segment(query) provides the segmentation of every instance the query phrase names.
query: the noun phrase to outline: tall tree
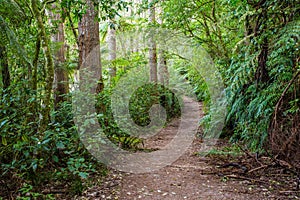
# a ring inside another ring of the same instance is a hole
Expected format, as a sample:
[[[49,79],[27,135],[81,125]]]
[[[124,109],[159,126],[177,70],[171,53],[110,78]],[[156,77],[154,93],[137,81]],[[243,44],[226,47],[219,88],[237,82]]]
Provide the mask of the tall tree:
[[[167,65],[166,53],[164,49],[164,42],[163,40],[160,49],[159,47],[158,56],[158,81],[163,85],[168,85],[169,81],[169,75]],[[158,10],[158,15],[157,20],[161,27],[162,27],[163,23],[163,18],[162,12],[163,12],[161,7],[159,7]]]
[[[149,41],[149,58],[150,76],[150,81],[156,83],[158,79],[157,74],[157,57],[156,46],[156,42],[153,36],[153,32],[151,31],[150,30]],[[149,0],[149,4],[148,13],[149,11],[148,20],[150,25],[156,24],[155,23],[155,1],[153,0]]]
[[[116,60],[116,32],[115,25],[113,21],[114,20],[109,20],[108,32],[107,39],[109,54],[108,60],[112,63],[109,64],[111,65],[110,70],[110,75],[111,77],[115,77],[116,75],[116,65],[114,61]]]
[[[255,74],[255,78],[257,82],[266,82],[270,79],[269,78],[267,67],[267,63],[269,50],[269,41],[268,37],[270,37],[266,34],[264,34],[268,29],[269,23],[271,24],[268,20],[269,16],[267,15],[269,14],[267,10],[269,5],[261,1],[261,2],[251,5],[256,9],[262,9],[262,11],[258,16],[255,23],[254,33],[254,37],[259,38],[260,36],[262,41],[259,45],[260,50],[261,48],[258,58],[258,65]]]
[[[158,53],[158,79],[159,83],[161,83],[163,85],[168,85],[169,81],[169,76],[167,64],[166,53],[165,51],[160,49]]]
[[[45,131],[48,123],[49,121],[51,101],[53,80],[54,80],[54,66],[50,48],[50,40],[48,35],[47,35],[43,19],[41,14],[41,10],[39,8],[39,4],[38,6],[39,1],[35,0],[32,0],[31,3],[33,13],[37,22],[37,25],[39,29],[40,33],[38,36],[39,38],[40,36],[43,42],[43,46],[45,53],[47,63],[46,64],[46,81],[45,92],[44,103],[44,107],[42,115],[43,118],[41,124],[39,128],[39,130],[41,133]]]
[[[52,43],[55,44],[55,50],[56,50],[54,58],[54,69],[55,67],[54,74],[54,105],[56,109],[59,108],[59,104],[64,101],[66,100],[66,95],[68,94],[69,90],[69,81],[68,72],[66,68],[65,61],[66,61],[65,56],[65,41],[64,24],[64,20],[61,13],[64,12],[63,9],[59,9],[59,7],[55,4],[53,4],[52,7],[51,11],[49,11],[50,19],[50,23],[56,32],[52,35],[51,40],[52,38]]]
[[[99,81],[96,89],[98,93],[102,91],[104,86],[103,84],[102,75],[101,57],[100,50],[99,26],[98,17],[98,7],[97,9],[98,4],[97,4],[92,0],[87,0],[85,1],[86,5],[86,9],[85,13],[80,20],[78,25],[79,39],[78,38],[79,44],[79,67],[86,67],[84,61],[90,57],[88,57],[91,52],[93,53],[93,67],[97,67],[97,70],[99,70]]]

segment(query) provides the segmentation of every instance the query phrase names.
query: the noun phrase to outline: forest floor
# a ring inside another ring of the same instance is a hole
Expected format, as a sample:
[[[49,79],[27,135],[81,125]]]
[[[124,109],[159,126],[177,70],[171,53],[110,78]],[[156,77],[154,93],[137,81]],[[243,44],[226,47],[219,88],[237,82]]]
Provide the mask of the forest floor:
[[[188,150],[175,162],[159,170],[147,173],[137,174],[121,172],[111,169],[106,177],[99,186],[92,186],[87,189],[79,199],[104,199],[134,200],[138,199],[147,200],[197,200],[201,199],[206,200],[239,200],[286,199],[299,199],[300,195],[299,190],[294,190],[297,184],[292,175],[280,167],[276,166],[272,167],[272,162],[266,157],[259,158],[262,161],[257,161],[248,153],[242,152],[239,154],[222,153],[218,154],[209,154],[205,156],[200,156],[199,153],[202,142],[201,137],[197,136],[194,140]],[[161,132],[145,141],[144,148],[151,149],[158,149],[164,146],[173,138],[177,131],[179,124],[179,119],[175,119],[165,128]],[[221,150],[229,146],[226,140],[220,140],[214,148]],[[269,165],[261,164],[263,163],[269,163]],[[201,103],[198,108],[201,109]]]

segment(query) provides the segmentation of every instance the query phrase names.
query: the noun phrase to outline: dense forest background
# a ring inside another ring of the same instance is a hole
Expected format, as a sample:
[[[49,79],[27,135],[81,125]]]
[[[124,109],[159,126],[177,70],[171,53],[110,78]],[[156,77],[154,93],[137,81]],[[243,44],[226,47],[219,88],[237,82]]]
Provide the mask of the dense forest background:
[[[217,111],[212,109],[209,91],[202,75],[193,68],[187,60],[178,55],[173,55],[157,48],[154,38],[149,38],[149,47],[144,47],[140,38],[131,38],[122,50],[122,34],[129,31],[134,32],[144,27],[165,28],[186,36],[206,50],[217,68],[225,88],[227,107],[227,115],[221,136],[233,142],[240,142],[246,148],[254,152],[265,153],[270,156],[284,160],[295,170],[300,169],[299,147],[300,133],[300,73],[299,60],[300,4],[298,0],[166,0],[162,1],[150,0],[118,1],[112,0],[0,0],[0,93],[1,97],[0,106],[0,161],[1,185],[16,195],[23,195],[31,191],[36,186],[52,182],[68,182],[72,193],[80,193],[84,188],[84,180],[96,173],[106,174],[106,169],[94,160],[81,142],[73,121],[72,98],[75,86],[79,79],[78,72],[85,65],[84,60],[92,50],[101,45],[95,53],[96,63],[100,70],[98,85],[96,89],[97,97],[96,109],[99,114],[99,121],[109,138],[126,149],[135,149],[143,140],[132,136],[118,128],[113,118],[110,102],[112,91],[120,79],[132,70],[146,64],[150,66],[150,78],[153,83],[137,90],[130,103],[130,112],[135,122],[140,125],[147,125],[149,121],[148,111],[153,103],[159,101],[166,108],[169,120],[180,115],[179,103],[171,92],[164,87],[159,87],[154,83],[168,84],[168,74],[172,68],[192,85],[199,101],[203,101],[205,106],[205,115],[201,123],[207,132],[213,123],[211,116]]]

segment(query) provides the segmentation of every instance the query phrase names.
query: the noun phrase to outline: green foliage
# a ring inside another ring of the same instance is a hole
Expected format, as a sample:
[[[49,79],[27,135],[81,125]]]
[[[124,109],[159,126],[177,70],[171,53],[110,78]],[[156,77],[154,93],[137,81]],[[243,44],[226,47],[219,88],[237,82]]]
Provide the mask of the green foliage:
[[[101,14],[100,18],[101,20],[112,19],[119,15],[119,11],[123,9],[128,8],[127,7],[129,3],[125,1],[105,0],[101,0],[93,2],[98,5]],[[73,14],[75,21],[79,21],[85,13],[87,8],[86,9],[86,5],[85,1],[81,0],[62,0],[61,2],[61,6],[66,9]]]
[[[110,81],[110,86],[104,88],[104,90],[97,97],[97,107],[101,108],[101,117],[98,118],[100,124],[109,139],[116,144],[125,149],[138,149],[143,144],[143,140],[140,138],[132,136],[126,130],[122,130],[115,121],[111,108],[111,95],[119,80],[128,73],[146,63],[145,58],[142,54],[133,54],[129,57],[121,57],[114,61],[117,67],[118,65],[117,76],[110,80],[109,77],[108,70],[106,70],[107,65],[105,60],[103,61],[104,65],[104,77],[106,81]],[[171,91],[159,84],[148,84],[137,89],[130,98],[129,105],[129,112],[132,119],[138,126],[147,126],[150,122],[150,118],[149,111],[154,104],[159,104],[165,108],[167,113],[167,120],[171,120],[180,115],[181,110],[180,109],[179,101]],[[123,101],[118,103],[124,103]]]
[[[226,86],[226,95],[229,103],[225,131],[226,136],[230,136],[232,141],[242,141],[253,150],[262,149],[270,133],[270,124],[274,114],[274,108],[287,85],[299,70],[299,34],[300,30],[299,17],[299,4],[297,0],[270,1],[248,1],[226,0],[213,1],[205,0],[167,0],[162,2],[154,1],[157,6],[162,6],[162,27],[176,30],[192,38],[208,52],[213,59]],[[7,189],[15,191],[19,199],[54,199],[53,194],[46,195],[39,193],[38,188],[50,182],[66,185],[72,194],[80,194],[85,188],[87,179],[100,168],[82,144],[73,121],[72,106],[67,100],[54,109],[52,84],[45,79],[48,72],[45,67],[63,43],[50,44],[52,55],[45,56],[47,49],[42,42],[40,51],[36,46],[40,33],[29,2],[25,0],[0,0],[0,47],[4,47],[7,55],[0,58],[0,168],[1,179]],[[98,119],[107,137],[120,147],[129,150],[138,150],[143,144],[143,139],[133,136],[120,128],[113,117],[111,99],[113,91],[120,80],[131,71],[149,63],[145,53],[148,49],[140,49],[138,53],[133,53],[126,47],[112,63],[102,58],[105,88],[97,97]],[[138,88],[130,98],[129,111],[134,122],[143,127],[149,124],[151,107],[158,103],[166,109],[168,121],[180,115],[180,99],[176,98],[173,92],[158,84],[149,84]],[[82,0],[63,0],[55,3],[66,25],[66,41],[68,48],[65,65],[71,78],[77,69],[78,53],[76,27],[86,10],[86,3]],[[212,107],[208,87],[203,78],[187,61],[172,57],[169,68],[174,68],[184,80],[190,83],[199,101],[203,101],[205,116],[202,120],[202,125],[213,128],[212,116],[217,115],[218,110]],[[133,4],[124,1],[103,0],[95,2],[99,4],[100,20],[114,19],[119,32],[118,39],[121,43],[135,38],[123,38],[122,31],[135,31],[148,25],[147,18],[118,16],[121,10]],[[294,119],[300,112],[299,77],[287,91],[280,105],[280,110],[283,117]],[[45,26],[48,37],[56,31],[56,26],[50,28],[46,10],[51,8],[53,1],[36,1],[42,17],[41,23]],[[49,122],[43,132],[39,128],[43,119],[44,109],[50,109]],[[223,154],[240,153],[238,148],[232,147],[231,149],[215,150],[210,154]],[[268,76],[267,80],[260,80],[257,76],[259,69],[264,65],[264,61]],[[2,89],[4,73],[10,73],[10,88]],[[148,9],[148,3],[144,0],[137,9],[139,14]],[[117,76],[112,79],[108,69],[112,65],[117,66]],[[89,119],[83,122],[87,126],[97,122]],[[102,31],[104,37],[108,27],[104,24]],[[267,45],[267,51],[263,61],[262,54]],[[101,45],[101,53],[105,55],[105,48]],[[3,63],[8,63],[8,70],[3,67]],[[287,120],[288,124],[281,127],[291,126],[292,122]],[[49,104],[45,106],[45,101],[50,99]],[[72,99],[71,95],[65,99]]]
[[[147,84],[142,87],[138,88],[131,97],[129,109],[131,115],[135,123],[141,126],[147,126],[150,122],[149,109],[155,104],[159,104],[165,108],[167,113],[167,120],[171,120],[173,118],[180,115],[180,107],[179,102],[176,98],[174,94],[166,88],[161,85],[151,84]]]
[[[140,138],[127,135],[123,136],[117,135],[116,134],[112,136],[111,140],[117,144],[119,144],[119,146],[127,150],[135,150],[139,149],[141,144],[143,145],[143,140]]]
[[[0,35],[2,39],[0,43],[1,46],[4,46],[9,45],[9,46],[13,52],[17,54],[19,57],[25,61],[30,64],[30,62],[26,55],[24,48],[22,47],[17,38],[14,32],[9,25],[3,18],[0,14]]]
[[[29,108],[24,110],[23,94],[19,91],[19,97],[13,93],[14,98],[2,98],[1,106],[0,121],[1,139],[0,150],[1,176],[7,178],[13,174],[17,174],[24,179],[27,186],[23,186],[20,190],[21,193],[27,193],[31,190],[30,194],[33,198],[37,198],[40,194],[36,193],[33,188],[41,185],[45,180],[56,179],[63,181],[68,180],[77,184],[88,177],[90,172],[94,172],[94,162],[89,155],[80,141],[76,129],[73,124],[73,120],[70,103],[64,103],[61,108],[52,114],[52,121],[48,126],[47,130],[42,134],[36,134],[36,124],[31,122],[27,122],[26,117],[31,117]],[[83,188],[76,188],[77,191],[82,191]],[[12,92],[17,92],[13,90]]]
[[[165,27],[178,30],[191,37],[196,41],[209,53],[212,58],[226,63],[230,57],[231,51],[230,51],[237,40],[240,36],[241,32],[237,31],[242,24],[237,22],[235,14],[236,11],[231,8],[236,8],[236,6],[229,6],[227,1],[221,1],[197,0],[193,1],[189,0],[168,0],[162,2],[164,22]]]
[[[210,150],[207,152],[202,152],[198,154],[200,155],[208,155],[206,156],[215,155],[219,155],[228,156],[226,155],[237,156],[242,155],[243,153],[239,145],[233,144],[231,145],[229,145],[222,148],[223,149],[218,148],[214,148]]]
[[[178,72],[182,77],[184,79],[190,83],[193,87],[193,93],[197,96],[197,100],[202,101],[203,101],[208,104],[209,102],[210,95],[209,94],[207,85],[203,78],[195,68],[191,66],[192,65],[188,62],[183,60],[177,59],[176,61],[175,59],[173,66]]]
[[[28,200],[35,199],[33,200],[38,199],[44,199],[55,200],[54,196],[51,194],[49,194],[45,195],[38,192],[34,192],[33,190],[33,186],[29,184],[25,183],[19,190],[19,192],[22,194],[15,199],[20,200]]]
[[[234,57],[230,67],[227,72],[228,82],[227,94],[229,98],[229,111],[227,117],[227,125],[234,129],[234,133],[232,139],[233,141],[242,140],[246,142],[252,150],[262,148],[268,136],[269,127],[273,114],[275,106],[283,91],[286,85],[292,78],[295,71],[295,62],[299,53],[299,21],[295,20],[285,24],[281,27],[279,22],[271,22],[269,23],[277,28],[271,28],[262,35],[252,39],[250,45],[241,48],[241,52]],[[267,83],[258,83],[255,79],[255,73],[258,65],[257,61],[260,51],[257,47],[260,40],[266,36],[270,42],[269,53],[267,61],[267,68],[270,79]],[[275,4],[273,9],[278,9]],[[295,99],[290,100],[295,102]]]
[[[271,120],[274,113],[274,108],[285,87],[299,68],[299,25],[299,6],[296,1],[264,1],[258,2],[250,1],[193,1],[169,0],[163,2],[165,26],[182,32],[191,37],[205,48],[213,58],[226,87],[226,94],[228,103],[228,111],[224,136],[232,136],[231,141],[243,140],[252,150],[263,148],[268,136]],[[207,87],[201,76],[181,60],[175,64],[182,76],[194,86],[198,99],[205,102],[206,114],[201,123],[206,127],[211,127],[211,116],[217,114],[215,109],[210,107],[210,101]],[[265,40],[268,44],[268,49],[266,57],[266,69],[269,79],[264,83],[259,81],[257,77],[258,72],[262,65],[259,61]],[[295,85],[288,92],[286,96],[290,105],[286,112],[292,112],[297,113],[299,96],[298,92],[291,94],[293,89],[299,91]]]

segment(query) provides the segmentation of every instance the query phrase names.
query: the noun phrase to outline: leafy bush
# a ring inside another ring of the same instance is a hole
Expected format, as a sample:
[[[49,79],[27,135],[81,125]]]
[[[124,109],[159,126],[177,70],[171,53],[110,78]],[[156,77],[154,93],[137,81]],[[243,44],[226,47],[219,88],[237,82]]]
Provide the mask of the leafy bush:
[[[72,108],[71,104],[66,102],[61,105],[60,109],[52,113],[52,121],[48,126],[47,130],[43,133],[38,133],[34,127],[34,122],[27,122],[26,117],[30,117],[30,108],[23,110],[24,99],[21,92],[19,96],[14,94],[14,98],[2,98],[0,118],[1,130],[0,158],[1,168],[0,172],[2,177],[7,180],[5,187],[13,191],[18,187],[21,195],[29,192],[33,198],[38,198],[39,194],[36,189],[52,180],[57,180],[61,182],[67,181],[76,184],[80,183],[89,176],[89,173],[95,171],[95,162],[85,149],[78,136],[76,128],[73,123]],[[77,187],[72,189],[78,193],[84,188]],[[20,186],[15,184],[20,182]],[[25,184],[22,187],[22,182]]]
[[[166,109],[167,116],[167,120],[171,120],[173,118],[180,115],[180,106],[178,100],[173,93],[161,85],[151,84],[147,84],[142,87],[138,88],[131,97],[130,105],[129,107],[131,115],[135,123],[141,126],[147,126],[150,122],[149,111],[152,105],[156,104],[160,104],[162,106]]]
[[[300,38],[295,35],[299,30],[299,23],[291,22],[272,35],[268,33],[260,37],[269,37],[272,42],[267,62],[270,79],[267,83],[259,83],[254,79],[255,69],[256,69],[258,52],[254,52],[256,44],[255,41],[248,46],[241,49],[242,53],[234,58],[230,67],[228,70],[228,77],[232,77],[228,81],[227,93],[229,98],[229,112],[227,118],[227,125],[234,129],[232,140],[242,140],[246,142],[252,150],[255,150],[263,147],[268,137],[269,130],[275,106],[281,95],[288,81],[291,80],[295,71],[295,60],[297,59],[296,55],[300,53],[297,47]],[[291,97],[290,102],[295,101],[295,99]]]

